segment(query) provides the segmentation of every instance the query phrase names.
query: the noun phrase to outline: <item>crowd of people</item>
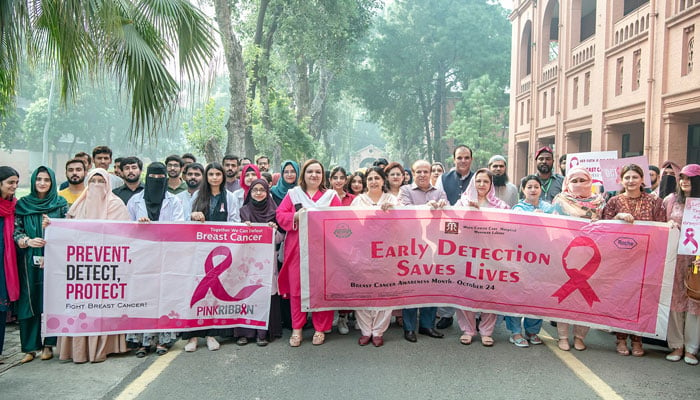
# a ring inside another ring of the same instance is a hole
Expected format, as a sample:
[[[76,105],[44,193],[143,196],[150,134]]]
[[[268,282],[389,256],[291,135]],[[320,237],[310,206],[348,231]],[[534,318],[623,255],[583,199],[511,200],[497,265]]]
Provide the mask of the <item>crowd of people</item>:
[[[339,165],[327,171],[322,163],[311,158],[300,164],[292,160],[284,161],[277,172],[272,171],[269,157],[261,156],[255,160],[229,155],[203,166],[193,154],[171,155],[162,162],[151,162],[143,174],[143,161],[134,156],[112,159],[112,152],[107,146],[97,146],[91,154],[79,153],[65,163],[65,182],[59,183],[52,168],[41,166],[32,172],[29,194],[19,199],[15,197],[20,174],[10,166],[0,166],[0,353],[2,349],[6,320],[11,317],[18,320],[24,364],[39,355],[42,360],[51,359],[56,345],[60,359],[78,363],[105,361],[106,355],[131,351],[139,358],[151,351],[163,356],[178,337],[185,341],[185,352],[195,351],[202,338],[209,350],[219,350],[218,338],[232,336],[239,346],[254,342],[261,347],[282,336],[282,328],[290,329],[289,345],[296,348],[302,344],[304,327],[313,327],[312,344],[322,345],[335,324],[340,334],[348,334],[352,319],[360,332],[359,345],[383,346],[383,336],[393,320],[403,329],[405,341],[417,342],[417,334],[443,339],[443,330],[453,325],[455,315],[460,332],[459,342],[468,346],[478,334],[483,346],[494,346],[493,332],[499,320],[498,315],[444,307],[426,307],[397,310],[341,310],[312,312],[310,318],[301,308],[299,237],[299,214],[316,207],[353,206],[386,210],[411,205],[427,205],[433,208],[458,207],[468,210],[492,208],[556,214],[591,220],[615,219],[631,223],[638,221],[671,221],[675,230],[681,225],[686,198],[700,196],[700,165],[691,164],[681,168],[671,161],[649,169],[652,187],[644,187],[644,170],[633,163],[622,168],[620,176],[622,190],[618,193],[600,193],[593,185],[591,174],[584,168],[565,169],[565,155],[558,159],[562,174],[555,173],[553,149],[544,146],[535,153],[536,172],[512,184],[508,178],[506,157],[493,155],[487,165],[472,171],[472,149],[460,144],[453,151],[454,168],[448,170],[443,163],[417,160],[407,169],[401,163],[378,159],[373,166],[350,172]],[[265,223],[276,229],[277,266],[274,279],[268,329],[209,329],[178,333],[166,332],[80,337],[41,337],[44,230],[53,218],[147,221],[177,221]],[[700,345],[700,302],[687,297],[684,279],[693,257],[678,255],[668,330],[669,361],[681,361],[695,366]],[[510,343],[519,348],[542,344],[539,334],[543,320],[510,316],[505,318]],[[588,327],[557,322],[558,346],[562,351],[585,350]],[[641,337],[616,332],[616,352],[621,355],[644,356]],[[113,173],[108,172],[113,161]]]

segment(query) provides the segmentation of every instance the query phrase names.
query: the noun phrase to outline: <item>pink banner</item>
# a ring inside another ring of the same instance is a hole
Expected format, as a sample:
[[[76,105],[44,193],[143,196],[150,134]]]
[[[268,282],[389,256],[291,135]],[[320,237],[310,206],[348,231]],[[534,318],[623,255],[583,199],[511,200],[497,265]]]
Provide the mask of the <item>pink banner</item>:
[[[335,208],[305,213],[301,223],[302,293],[303,308],[308,310],[400,308],[419,306],[449,306],[508,315],[522,315],[576,323],[657,337],[665,337],[673,278],[677,231],[670,232],[667,224],[611,221],[595,222],[537,213],[517,213],[509,211],[473,211],[458,209],[436,211],[413,208],[388,211]]]
[[[46,230],[45,279],[44,292],[44,333],[49,336],[72,336],[101,334],[199,330],[211,327],[221,328],[238,326],[263,329],[267,327],[274,265],[273,229],[265,225],[252,225],[184,223],[147,223],[59,220],[53,220]]]

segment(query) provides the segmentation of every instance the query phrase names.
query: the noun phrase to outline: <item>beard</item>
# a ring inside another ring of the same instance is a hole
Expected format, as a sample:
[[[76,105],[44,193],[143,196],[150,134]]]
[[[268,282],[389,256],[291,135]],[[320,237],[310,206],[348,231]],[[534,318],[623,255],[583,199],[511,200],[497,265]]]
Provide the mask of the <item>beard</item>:
[[[225,176],[228,178],[235,178],[237,171],[233,170],[226,170],[225,172]]]
[[[538,172],[545,174],[551,173],[552,169],[552,167],[547,164],[539,164],[537,167]]]
[[[508,182],[507,174],[502,174],[504,175],[494,175],[493,178],[493,182],[494,186],[500,186],[498,187],[506,186],[507,180]]]
[[[131,175],[124,175],[122,179],[128,183],[134,183],[139,181],[140,179],[140,175],[133,175],[129,174]]]
[[[187,180],[187,185],[189,189],[193,189],[197,188],[200,184],[200,181],[199,181],[192,179],[188,181]]]
[[[79,177],[81,176],[73,175],[68,179],[70,184],[76,185],[80,184],[84,182],[85,176]]]

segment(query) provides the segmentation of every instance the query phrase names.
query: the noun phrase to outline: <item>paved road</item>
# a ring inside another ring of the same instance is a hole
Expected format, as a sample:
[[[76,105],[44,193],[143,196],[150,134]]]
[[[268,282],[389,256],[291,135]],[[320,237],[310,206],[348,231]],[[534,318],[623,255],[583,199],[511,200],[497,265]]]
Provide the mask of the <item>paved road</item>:
[[[305,340],[300,348],[290,348],[284,338],[262,349],[252,344],[242,347],[226,341],[218,352],[209,352],[203,345],[194,353],[184,353],[182,340],[164,357],[150,355],[142,360],[129,355],[109,357],[105,363],[77,365],[52,360],[13,367],[0,374],[0,394],[5,399],[26,398],[63,399],[129,398],[150,399],[276,399],[329,398],[336,399],[475,398],[498,399],[620,399],[697,399],[700,391],[700,368],[663,360],[666,350],[656,346],[646,346],[648,353],[644,358],[622,357],[614,353],[614,336],[600,331],[591,331],[587,341],[589,349],[583,352],[561,352],[547,336],[555,333],[555,328],[545,324],[545,345],[519,349],[508,343],[504,324],[500,324],[495,332],[496,346],[487,349],[476,342],[468,347],[458,343],[459,332],[454,327],[447,330],[447,339],[434,339],[419,335],[419,342],[414,345],[403,340],[401,330],[393,326],[387,333],[384,348],[359,347],[356,342],[360,332],[352,330],[349,336],[329,334],[325,346],[311,346],[311,331],[305,331]]]

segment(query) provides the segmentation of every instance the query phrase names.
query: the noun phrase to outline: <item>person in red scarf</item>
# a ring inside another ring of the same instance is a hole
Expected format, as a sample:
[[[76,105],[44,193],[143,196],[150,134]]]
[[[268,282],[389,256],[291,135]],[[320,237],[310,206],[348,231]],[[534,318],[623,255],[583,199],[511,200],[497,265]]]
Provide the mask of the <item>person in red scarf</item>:
[[[2,240],[0,240],[0,356],[2,353],[5,334],[5,323],[7,315],[11,302],[16,301],[19,296],[19,284],[15,243],[13,239],[16,200],[15,195],[19,179],[19,175],[16,170],[8,166],[0,166],[0,231],[2,235]]]

